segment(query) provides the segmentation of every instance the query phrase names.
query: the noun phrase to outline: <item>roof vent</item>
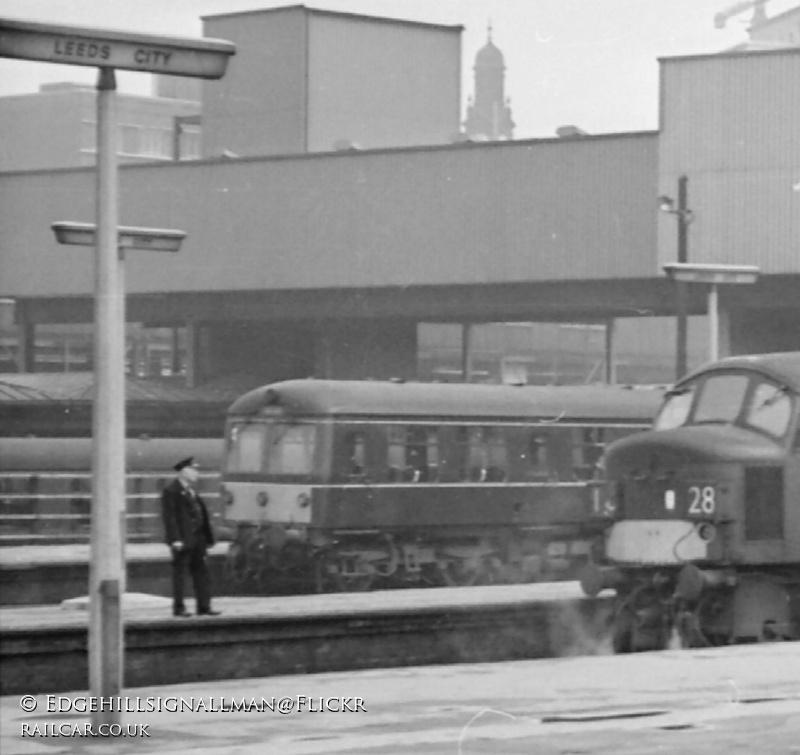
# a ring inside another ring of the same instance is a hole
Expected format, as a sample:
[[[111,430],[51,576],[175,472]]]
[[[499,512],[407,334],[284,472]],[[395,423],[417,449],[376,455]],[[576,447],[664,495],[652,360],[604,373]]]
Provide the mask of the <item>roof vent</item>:
[[[578,138],[589,135],[587,132],[574,125],[566,125],[556,128],[556,135],[560,138]]]

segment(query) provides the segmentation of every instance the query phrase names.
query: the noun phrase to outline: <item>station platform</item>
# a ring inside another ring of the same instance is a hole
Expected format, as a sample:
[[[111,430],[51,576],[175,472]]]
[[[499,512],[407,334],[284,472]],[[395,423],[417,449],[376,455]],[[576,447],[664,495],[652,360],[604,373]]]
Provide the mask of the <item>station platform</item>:
[[[90,547],[88,543],[2,546],[0,550],[0,606],[9,606],[54,604],[86,594],[88,588]],[[127,543],[125,549],[128,591],[167,596],[171,594],[170,550],[164,543]],[[225,562],[229,542],[219,542],[209,552],[208,561],[214,593],[228,595],[249,594],[247,587],[231,581],[226,573]]]
[[[17,546],[11,545],[0,547],[0,568],[33,568],[46,565],[66,566],[80,564],[88,564],[91,547],[89,543],[69,543],[63,544],[23,545]],[[125,549],[127,562],[154,561],[169,561],[170,557],[169,547],[162,543],[127,543]],[[223,555],[227,552],[228,543],[219,543],[210,550],[210,554]]]
[[[563,656],[606,649],[610,598],[585,598],[576,582],[521,585],[415,589],[273,597],[214,597],[213,605],[222,615],[173,618],[169,598],[128,593],[122,598],[122,610],[125,633],[125,685],[134,686],[357,669]],[[78,606],[70,605],[17,606],[0,608],[0,694],[57,692],[88,684],[88,602]]]
[[[136,711],[120,714],[126,736],[112,739],[75,736],[69,732],[91,721],[90,715],[69,710],[87,692],[79,686],[52,702],[44,692],[27,701],[25,712],[19,695],[0,697],[0,750],[6,755],[70,754],[96,751],[118,755],[134,752],[152,755],[254,755],[271,752],[293,755],[491,755],[576,755],[664,755],[754,753],[793,755],[800,753],[800,642],[694,650],[676,650],[621,656],[598,656],[356,671],[125,688],[126,705]],[[61,726],[62,735],[45,739],[47,724]],[[148,699],[163,710],[146,711]],[[56,704],[62,712],[47,713]],[[180,700],[184,712],[174,709]]]

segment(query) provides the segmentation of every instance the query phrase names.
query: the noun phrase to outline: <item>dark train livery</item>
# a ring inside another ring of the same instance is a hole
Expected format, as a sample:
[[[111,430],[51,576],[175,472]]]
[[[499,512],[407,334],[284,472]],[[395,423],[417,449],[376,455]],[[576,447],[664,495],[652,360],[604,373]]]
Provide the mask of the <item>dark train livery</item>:
[[[88,542],[90,530],[93,443],[89,438],[24,437],[20,438],[0,437],[0,545],[20,545]],[[222,438],[128,438],[126,442],[126,537],[130,542],[163,542],[160,506],[161,489],[174,475],[171,465],[191,451],[202,466],[200,485],[218,531],[224,533],[224,529],[219,526],[218,473],[223,447]]]
[[[800,638],[800,352],[727,358],[688,375],[669,392],[651,430],[612,444],[605,453],[604,487],[596,514],[607,522],[602,563],[588,567],[581,581],[590,596],[607,587],[617,591],[613,646],[621,652],[663,648],[677,639],[684,646],[722,645],[737,642]]]
[[[600,531],[591,516],[593,480],[605,443],[649,427],[663,396],[662,390],[600,387],[545,387],[358,381],[294,380],[258,388],[239,398],[228,411],[222,497],[227,503],[225,515],[238,532],[230,553],[232,570],[242,579],[264,579],[267,583],[299,573],[319,590],[361,589],[402,584],[466,584],[574,578],[577,566],[586,564],[590,544]]]

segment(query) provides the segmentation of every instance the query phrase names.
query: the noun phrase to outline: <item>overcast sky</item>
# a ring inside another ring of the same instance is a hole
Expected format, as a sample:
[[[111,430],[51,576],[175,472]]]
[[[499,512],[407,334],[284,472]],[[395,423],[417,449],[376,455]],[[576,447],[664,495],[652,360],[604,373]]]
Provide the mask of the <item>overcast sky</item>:
[[[658,128],[658,57],[715,53],[745,40],[750,11],[731,18],[724,30],[715,28],[714,15],[739,3],[735,0],[315,0],[303,3],[308,7],[435,23],[463,25],[463,98],[473,92],[472,68],[476,52],[486,43],[488,22],[493,26],[493,40],[504,54],[506,65],[506,93],[510,97],[517,138],[551,136],[559,125],[574,124],[591,133],[648,130]],[[0,0],[0,15],[13,18],[189,37],[202,35],[201,15],[301,4],[288,0]],[[43,81],[95,82],[96,70],[0,59],[0,95],[35,92]],[[121,72],[118,76],[120,92],[150,94],[150,76]],[[766,7],[770,16],[800,5],[800,0],[770,0]]]

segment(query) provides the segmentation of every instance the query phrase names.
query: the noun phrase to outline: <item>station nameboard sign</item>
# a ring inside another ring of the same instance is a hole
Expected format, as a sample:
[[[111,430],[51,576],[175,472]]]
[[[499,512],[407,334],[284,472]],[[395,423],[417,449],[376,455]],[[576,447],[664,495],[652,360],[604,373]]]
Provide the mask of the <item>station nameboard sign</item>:
[[[156,35],[146,35],[117,31],[56,25],[12,19],[0,18],[0,57],[5,57],[71,65],[102,67],[151,73],[212,79],[220,78],[224,75],[229,57],[235,54],[235,44],[223,40],[205,39],[188,39]]]

